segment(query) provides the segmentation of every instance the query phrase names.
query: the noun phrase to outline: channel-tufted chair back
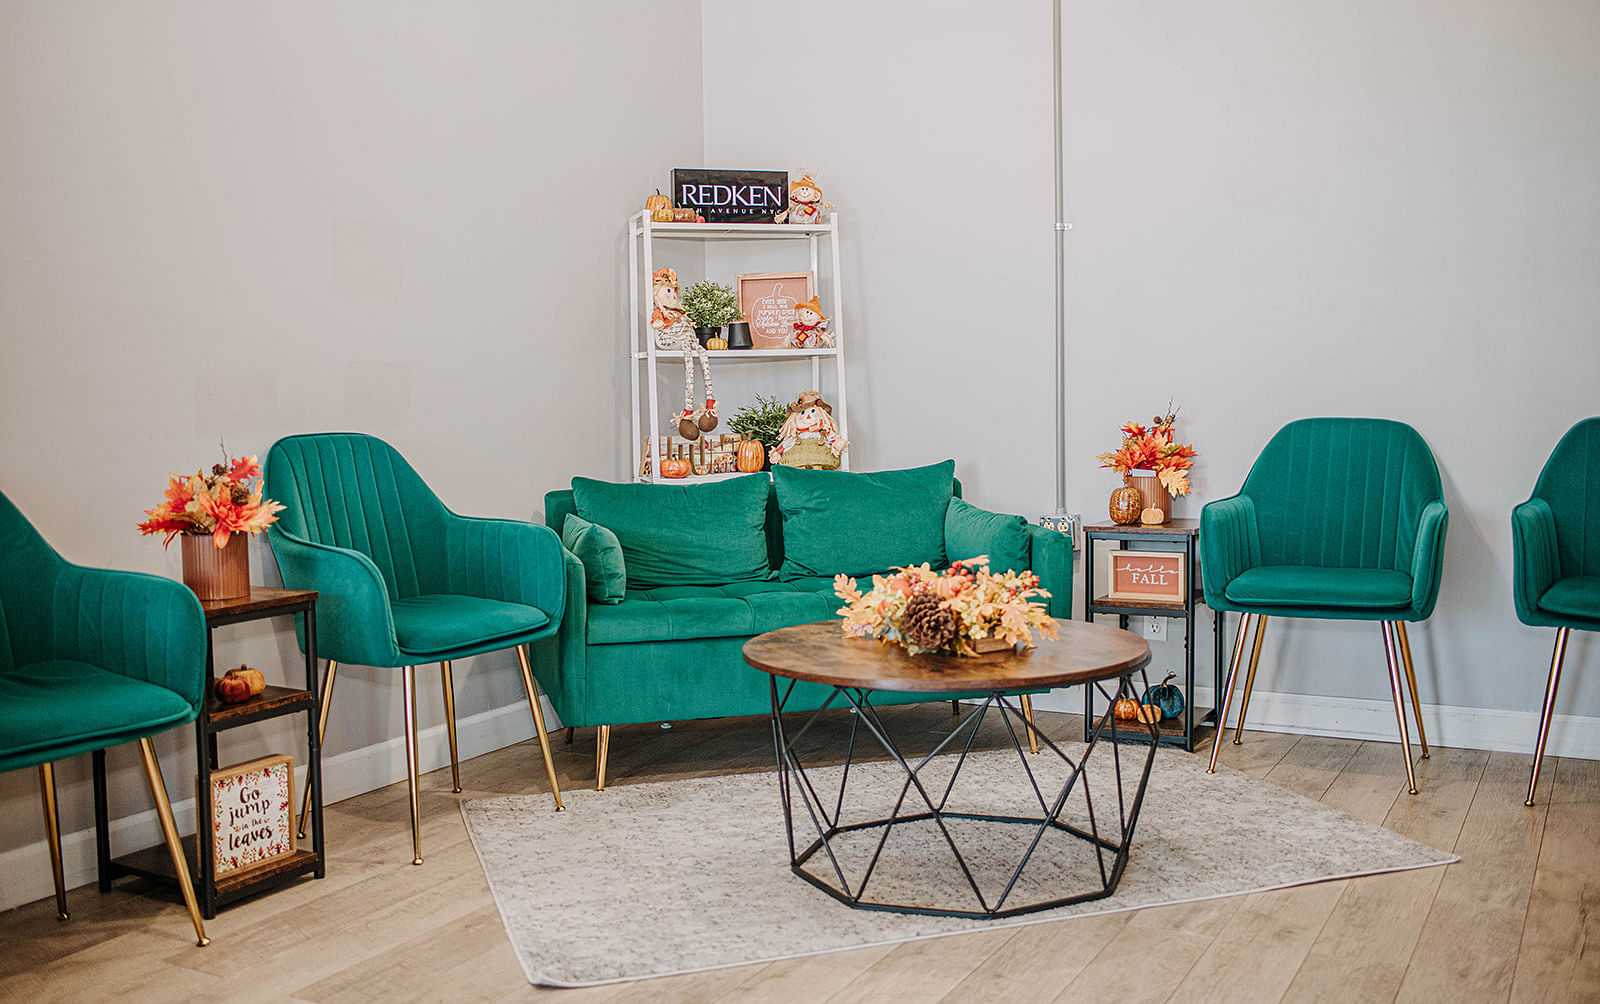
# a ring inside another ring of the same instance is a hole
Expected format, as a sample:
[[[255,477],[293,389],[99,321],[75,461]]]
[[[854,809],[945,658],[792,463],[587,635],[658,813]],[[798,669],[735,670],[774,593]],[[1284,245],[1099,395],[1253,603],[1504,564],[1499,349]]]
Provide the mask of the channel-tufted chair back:
[[[1559,559],[1561,577],[1600,576],[1600,416],[1580,421],[1563,436],[1542,469],[1532,496],[1544,500],[1551,509],[1556,527],[1556,548]]]

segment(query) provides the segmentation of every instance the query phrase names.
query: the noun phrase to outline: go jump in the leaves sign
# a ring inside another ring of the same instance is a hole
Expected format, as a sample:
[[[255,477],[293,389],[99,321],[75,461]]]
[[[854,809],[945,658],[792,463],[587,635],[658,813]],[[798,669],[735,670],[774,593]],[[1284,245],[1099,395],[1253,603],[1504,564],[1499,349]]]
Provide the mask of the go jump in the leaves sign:
[[[291,807],[293,800],[292,758],[286,755],[275,755],[238,765],[212,775],[212,815],[214,875],[218,878],[255,867],[294,854],[296,849]]]

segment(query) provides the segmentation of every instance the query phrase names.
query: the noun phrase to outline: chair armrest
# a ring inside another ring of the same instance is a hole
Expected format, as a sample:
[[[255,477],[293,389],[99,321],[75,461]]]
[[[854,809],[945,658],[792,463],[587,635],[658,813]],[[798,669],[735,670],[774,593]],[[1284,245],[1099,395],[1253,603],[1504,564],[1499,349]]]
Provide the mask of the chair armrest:
[[[1199,541],[1202,583],[1207,605],[1215,609],[1224,608],[1226,587],[1234,578],[1260,563],[1260,541],[1255,509],[1249,496],[1237,495],[1208,503],[1202,508]]]
[[[585,719],[585,702],[587,691],[587,599],[585,570],[580,558],[562,547],[565,599],[565,610],[557,633],[535,642],[534,672],[564,724],[596,724]]]
[[[345,663],[382,667],[391,667],[406,664],[398,649],[389,594],[380,572],[368,556],[355,550],[312,542],[274,527],[267,532],[285,587],[318,591],[317,626],[319,656]]]
[[[1557,542],[1557,530],[1553,512],[1546,500],[1534,497],[1516,506],[1512,513],[1513,549],[1513,589],[1515,608],[1520,620],[1528,624],[1545,624],[1538,610],[1539,599],[1560,577],[1560,560]]]
[[[181,583],[167,578],[133,572],[92,569],[69,564],[56,579],[51,597],[51,650],[57,658],[72,659],[176,692],[198,713],[205,695],[207,635],[203,610],[194,593]]]
[[[1071,535],[1029,523],[1026,528],[1030,546],[1030,569],[1040,577],[1040,585],[1051,594],[1047,604],[1051,616],[1064,619],[1072,618],[1074,546]]]
[[[1448,524],[1448,510],[1443,500],[1435,499],[1425,506],[1419,518],[1416,543],[1413,549],[1411,574],[1413,583],[1412,606],[1421,618],[1430,616],[1436,602],[1441,576],[1445,537]]]
[[[547,527],[515,520],[462,517],[452,514],[446,522],[446,585],[449,592],[532,606],[546,613],[553,622],[561,620],[566,602],[563,550],[559,537]]]

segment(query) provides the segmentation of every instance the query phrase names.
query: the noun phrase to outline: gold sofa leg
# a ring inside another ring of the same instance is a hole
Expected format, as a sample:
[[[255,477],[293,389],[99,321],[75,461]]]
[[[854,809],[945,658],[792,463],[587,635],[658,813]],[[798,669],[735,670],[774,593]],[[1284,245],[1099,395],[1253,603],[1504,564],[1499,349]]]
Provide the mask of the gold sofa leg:
[[[1030,752],[1037,755],[1039,749],[1037,733],[1035,727],[1031,696],[1026,694],[1020,696],[1020,704],[1027,727]]]
[[[1430,759],[1430,749],[1425,732],[1421,704],[1405,622],[1396,621],[1395,626],[1397,630],[1400,650],[1407,679],[1417,730],[1422,759]]]
[[[205,933],[202,919],[189,873],[186,853],[176,827],[169,799],[152,742],[149,738],[141,738],[138,743],[146,776],[156,807],[158,818],[172,862],[182,897],[190,915],[199,947],[206,947],[210,942]]]
[[[1538,777],[1547,742],[1559,685],[1570,628],[1560,627],[1557,632],[1538,729],[1533,763],[1525,805],[1533,806]]]
[[[565,810],[562,799],[540,700],[538,684],[532,673],[529,659],[525,646],[520,644],[515,646],[524,683],[526,695],[529,702],[534,724],[534,733],[540,745],[557,813]]]
[[[38,765],[41,801],[51,863],[58,917],[58,921],[64,922],[70,919],[67,904],[62,856],[57,796],[52,763],[46,762]]]
[[[1255,633],[1241,703],[1241,708],[1232,741],[1233,745],[1242,745],[1242,737],[1245,727],[1246,716],[1252,693],[1263,645],[1268,619],[1267,615],[1258,615]]]
[[[1242,659],[1244,647],[1255,615],[1247,613],[1242,615],[1235,639],[1223,695],[1217,709],[1217,722],[1207,770],[1211,774],[1215,773],[1221,746],[1226,736],[1226,720]]]
[[[1397,643],[1394,623],[1385,621],[1381,623],[1383,640],[1398,728],[1403,755],[1409,794],[1418,794],[1412,761],[1408,724],[1403,699],[1402,666]]]
[[[403,690],[405,742],[408,774],[408,786],[414,853],[413,865],[423,865],[420,831],[420,806],[417,721],[415,693],[415,666],[403,666]]]
[[[611,726],[607,725],[598,726],[597,735],[596,758],[596,791],[604,791],[606,783]]]
[[[319,714],[318,729],[319,743],[324,739],[329,718],[335,678],[338,662],[329,659],[319,699]],[[306,783],[304,787],[301,807],[297,824],[297,837],[303,841],[307,835],[307,820],[311,795],[310,784]]]
[[[441,682],[451,763],[453,794],[462,792],[460,777],[455,706],[451,661],[446,660],[441,662]]]

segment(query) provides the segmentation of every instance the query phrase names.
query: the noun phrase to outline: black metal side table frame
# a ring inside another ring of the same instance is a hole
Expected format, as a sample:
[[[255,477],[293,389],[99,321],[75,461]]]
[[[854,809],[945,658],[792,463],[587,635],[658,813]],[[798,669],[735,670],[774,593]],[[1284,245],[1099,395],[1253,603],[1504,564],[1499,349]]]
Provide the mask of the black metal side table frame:
[[[838,687],[791,737],[782,718],[796,683],[791,679],[781,694],[777,675],[770,678],[773,735],[791,867],[794,874],[841,902],[857,909],[976,919],[1005,918],[1107,897],[1115,891],[1126,865],[1158,744],[1146,738],[1148,748],[1131,801],[1127,796],[1117,735],[1120,727],[1108,706],[1112,698],[1134,693],[1135,675],[1147,686],[1143,666],[1117,677],[1115,694],[1107,694],[1102,680],[1089,684],[1109,700],[1107,709],[1089,733],[1087,749],[1076,759],[1035,729],[1040,744],[1066,764],[1070,772],[1060,790],[1047,799],[1021,740],[1031,726],[1013,699],[1005,691],[994,691],[967,711],[952,731],[914,765],[902,754],[879,716],[868,689]],[[866,899],[866,891],[891,830],[897,825],[933,821],[964,875],[977,909],[961,909],[908,905]],[[946,806],[984,719],[991,709],[997,709],[1039,807],[1039,816],[956,811]],[[1045,834],[1053,828],[1092,845],[1097,855],[1098,883],[1082,891],[1018,906],[1008,903],[1016,884]],[[947,824],[951,820],[1032,827],[1033,837],[998,895],[986,897]],[[844,824],[842,816],[859,733],[864,730],[906,775],[889,817]],[[797,753],[797,744],[841,696],[853,711],[845,760],[836,795],[825,801]],[[1117,793],[1115,839],[1102,832],[1084,771],[1108,731]],[[869,863],[853,884],[848,878],[832,843],[842,834],[882,829]],[[926,787],[919,772],[963,734],[968,733],[948,782],[937,799]],[[1061,819],[1068,799],[1081,779],[1087,812],[1087,829]],[[796,838],[794,801],[797,793],[817,836],[802,848]],[[829,865],[820,877],[805,866],[821,853]],[[910,812],[901,813],[913,791],[915,796]],[[1153,740],[1156,726],[1145,726]]]
[[[195,834],[183,839],[198,904],[205,919],[213,919],[218,907],[278,886],[308,873],[319,879],[326,876],[320,744],[317,727],[316,592],[275,590],[254,587],[246,600],[204,603],[207,628],[207,687],[200,714],[195,719],[197,771]],[[218,735],[224,731],[294,713],[306,713],[308,741],[307,778],[314,807],[311,850],[298,849],[293,856],[220,880],[214,875],[210,798],[212,773],[218,770]],[[213,633],[217,627],[281,616],[295,616],[303,619],[306,690],[273,686],[247,704],[228,706],[216,702]],[[135,874],[164,885],[176,883],[168,854],[162,846],[111,858],[105,750],[92,752],[96,830],[98,887],[107,893],[116,878]]]

